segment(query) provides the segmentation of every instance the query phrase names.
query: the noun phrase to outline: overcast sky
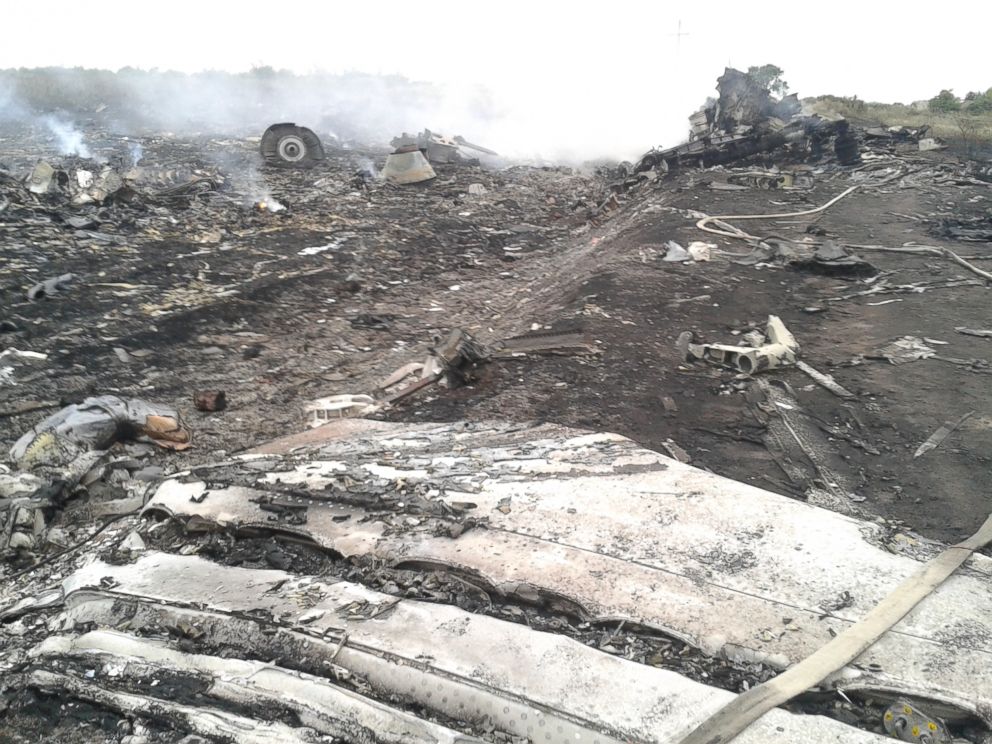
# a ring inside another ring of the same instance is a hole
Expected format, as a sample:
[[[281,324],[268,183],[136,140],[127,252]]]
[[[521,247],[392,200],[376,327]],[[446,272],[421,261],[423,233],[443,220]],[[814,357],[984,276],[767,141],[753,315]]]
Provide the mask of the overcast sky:
[[[304,72],[312,70],[396,73],[422,80],[462,85],[484,84],[516,115],[520,127],[580,129],[586,142],[623,132],[621,139],[644,144],[671,144],[685,132],[687,115],[707,97],[723,67],[773,63],[783,68],[792,90],[803,96],[830,93],[872,100],[908,102],[930,97],[946,86],[959,93],[992,87],[988,47],[992,25],[992,4],[986,0],[921,4],[859,1],[757,3],[712,1],[689,3],[612,0],[608,2],[453,2],[446,0],[394,2],[254,2],[172,0],[168,2],[47,0],[5,3],[0,67],[63,65],[117,69],[128,66],[195,71],[209,68],[238,71],[262,64]]]

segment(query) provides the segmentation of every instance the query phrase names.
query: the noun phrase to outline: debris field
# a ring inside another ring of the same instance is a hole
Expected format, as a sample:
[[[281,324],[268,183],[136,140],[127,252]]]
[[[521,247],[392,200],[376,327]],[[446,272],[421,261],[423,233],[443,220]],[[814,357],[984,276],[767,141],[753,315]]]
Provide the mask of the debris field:
[[[776,99],[728,69],[716,104],[692,116],[689,141],[631,162],[569,167],[508,163],[483,146],[426,131],[380,144],[265,137],[151,133],[125,140],[98,113],[81,125],[92,156],[61,155],[41,130],[0,130],[0,452],[0,742],[684,742],[720,708],[775,680],[856,626],[922,565],[979,531],[990,512],[992,434],[991,181],[987,165],[958,155],[922,131],[869,129],[805,115],[797,98]],[[973,544],[962,568],[863,652],[739,731],[739,742],[992,742],[989,548]],[[306,167],[276,167],[303,156],[318,153]]]

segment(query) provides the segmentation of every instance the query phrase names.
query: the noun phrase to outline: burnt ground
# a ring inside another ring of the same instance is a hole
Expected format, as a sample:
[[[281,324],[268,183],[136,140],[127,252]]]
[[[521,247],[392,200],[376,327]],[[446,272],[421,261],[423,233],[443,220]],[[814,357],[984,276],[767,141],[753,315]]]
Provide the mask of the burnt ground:
[[[674,341],[686,329],[711,342],[736,343],[738,333],[763,327],[768,314],[780,315],[802,346],[802,359],[858,395],[852,400],[839,399],[793,368],[764,375],[787,384],[814,431],[825,466],[809,480],[836,477],[841,492],[854,494],[850,509],[903,522],[929,537],[952,542],[970,533],[988,513],[990,339],[960,334],[955,327],[989,328],[987,286],[970,272],[942,257],[864,252],[890,286],[971,281],[963,286],[916,288],[837,300],[873,288],[871,282],[730,262],[750,249],[744,242],[719,238],[713,262],[687,265],[663,262],[664,242],[704,239],[691,214],[744,214],[800,211],[823,203],[857,180],[912,169],[911,175],[878,188],[864,187],[820,215],[743,224],[754,233],[800,239],[810,230],[843,244],[942,245],[978,259],[992,257],[988,244],[935,238],[938,221],[988,215],[989,186],[968,176],[968,165],[942,153],[887,152],[853,170],[827,165],[813,173],[813,189],[721,191],[708,184],[726,179],[724,170],[688,171],[621,195],[617,209],[597,211],[609,184],[602,178],[556,168],[441,166],[437,182],[402,188],[366,184],[355,172],[381,153],[338,149],[314,171],[257,170],[251,141],[147,138],[143,165],[168,169],[197,167],[223,177],[221,189],[191,199],[71,208],[49,196],[1,211],[0,315],[17,329],[0,335],[0,345],[50,354],[46,363],[22,363],[0,393],[0,445],[9,446],[28,427],[64,403],[108,392],[177,406],[196,433],[192,451],[157,459],[171,470],[304,428],[302,406],[316,396],[371,392],[394,368],[422,358],[434,339],[459,326],[488,342],[537,328],[583,328],[603,352],[595,357],[532,355],[487,364],[468,388],[428,388],[383,414],[393,419],[534,418],[624,434],[655,450],[674,441],[703,468],[788,495],[803,496],[809,485],[786,473],[803,452],[770,452],[749,381],[726,369],[681,360]],[[905,334],[935,340],[939,357],[898,365],[864,356]],[[45,150],[45,143],[9,136],[0,143],[10,176],[24,173]],[[79,277],[66,291],[29,303],[23,293],[36,281],[70,271]],[[912,453],[941,423],[976,412],[938,448],[917,459]],[[191,408],[194,390],[225,389],[230,405],[223,413],[203,414]],[[250,206],[268,190],[288,208],[273,215]],[[64,221],[78,215],[94,217],[93,227],[79,231]],[[472,183],[483,183],[485,195],[467,194]]]
[[[684,245],[703,236],[680,212],[652,212],[642,204],[631,204],[602,243],[596,274],[579,285],[556,319],[579,318],[604,351],[596,361],[549,357],[503,362],[475,389],[407,404],[400,416],[450,419],[513,412],[585,428],[616,431],[660,452],[671,439],[687,451],[697,466],[786,495],[802,494],[802,483],[792,483],[769,451],[746,392],[751,386],[726,369],[682,362],[674,342],[687,329],[711,342],[738,343],[734,335],[763,326],[769,313],[780,315],[802,345],[802,358],[858,396],[842,401],[794,368],[767,373],[791,386],[802,409],[823,436],[820,443],[834,473],[855,496],[853,508],[888,519],[901,520],[926,536],[954,542],[973,532],[989,513],[990,399],[992,340],[957,333],[955,327],[989,326],[987,288],[981,284],[834,299],[867,290],[872,285],[781,268],[740,266],[724,260],[688,265],[640,259],[642,248],[674,239]],[[936,240],[919,216],[988,214],[989,186],[923,185],[856,193],[819,216],[761,223],[769,233],[800,237],[811,224],[838,242],[898,246],[911,242],[946,246],[975,258],[992,258],[988,244]],[[827,176],[811,193],[713,192],[685,177],[645,198],[648,204],[712,214],[743,214],[799,211],[825,202],[848,184],[844,175]],[[863,252],[896,285],[975,279],[966,270],[942,258]],[[864,358],[896,338],[908,335],[937,340],[938,356],[977,363],[965,364],[930,359],[899,365]],[[976,413],[937,449],[916,459],[912,453],[940,424],[970,411]],[[747,252],[744,243],[717,239],[728,251]]]
[[[582,330],[601,352],[594,355],[530,354],[480,365],[466,387],[429,387],[377,415],[395,420],[534,419],[623,434],[652,449],[682,448],[696,466],[793,497],[817,499],[824,490],[841,495],[836,509],[904,524],[928,538],[954,542],[970,534],[988,515],[992,340],[956,332],[955,328],[992,329],[986,283],[947,258],[866,251],[860,254],[883,272],[876,280],[814,274],[774,265],[747,266],[731,262],[751,250],[743,241],[719,238],[711,262],[686,264],[662,262],[664,243],[710,239],[694,226],[699,214],[747,214],[800,211],[822,204],[856,182],[909,173],[882,186],[866,186],[818,215],[741,223],[753,234],[891,246],[913,243],[948,247],[987,270],[992,267],[990,243],[939,238],[940,221],[988,217],[990,186],[972,177],[970,164],[940,152],[883,151],[854,170],[827,163],[813,170],[811,189],[718,191],[733,169],[683,171],[619,194],[606,209],[612,175],[559,168],[442,166],[434,183],[401,188],[370,183],[358,174],[371,161],[382,165],[380,150],[335,148],[314,171],[281,171],[256,166],[255,143],[242,139],[146,137],[144,165],[165,172],[197,169],[216,178],[220,187],[184,198],[147,198],[74,209],[55,196],[0,202],[0,347],[48,353],[45,362],[14,362],[13,379],[0,385],[0,444],[6,450],[25,430],[61,406],[99,393],[138,397],[177,407],[194,431],[194,447],[183,453],[156,452],[151,463],[172,472],[306,428],[302,408],[311,399],[342,393],[369,393],[394,369],[425,356],[434,339],[460,327],[487,343],[529,331]],[[389,593],[451,603],[571,635],[593,645],[738,691],[767,677],[767,670],[714,665],[669,639],[639,635],[636,629],[606,629],[453,590],[447,577],[346,566],[320,557],[289,555],[288,570],[358,579]],[[737,343],[741,333],[763,327],[769,314],[779,314],[802,346],[802,359],[856,394],[839,399],[794,367],[762,373],[761,378],[793,398],[792,416],[804,425],[804,447],[772,440],[776,411],[759,382],[728,369],[682,359],[674,342],[687,329],[709,342]],[[38,704],[52,715],[26,714],[19,730],[69,742],[77,719],[108,733],[120,723],[99,709],[55,710],[53,702],[7,700],[13,715]],[[119,479],[79,495],[53,521],[72,543],[101,522],[90,507],[125,495]],[[0,136],[0,188],[23,176],[40,156],[59,161],[45,142],[19,131]],[[902,335],[926,338],[939,357],[895,365],[872,353]],[[283,548],[237,540],[214,551],[250,565],[274,565]],[[63,292],[30,303],[24,293],[36,282],[65,272],[78,276]],[[202,414],[191,406],[195,390],[225,389],[230,405],[220,413]],[[938,426],[975,412],[937,448],[915,459],[914,451]],[[827,712],[860,725],[877,725],[876,714],[844,708]],[[45,631],[43,612],[27,622],[25,649]],[[77,558],[58,560],[45,582],[58,582]],[[274,197],[288,208],[276,213],[256,209],[255,201]],[[18,559],[18,569],[59,549],[50,545]],[[113,136],[95,130],[90,137],[108,153],[116,146]],[[181,550],[192,538],[155,541],[158,549]],[[112,527],[102,537],[118,542],[130,527]],[[82,215],[93,219],[84,229],[66,222]],[[469,195],[470,184],[483,184],[486,194]]]

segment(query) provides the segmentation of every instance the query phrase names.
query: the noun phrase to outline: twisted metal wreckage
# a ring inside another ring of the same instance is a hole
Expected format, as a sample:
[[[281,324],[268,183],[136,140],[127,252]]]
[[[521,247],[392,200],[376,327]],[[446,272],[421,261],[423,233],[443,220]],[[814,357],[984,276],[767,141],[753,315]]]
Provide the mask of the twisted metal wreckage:
[[[155,487],[142,514],[196,533],[278,534],[353,560],[369,560],[395,567],[446,568],[495,600],[537,604],[596,624],[628,624],[679,639],[708,654],[778,670],[797,669],[820,648],[862,629],[861,619],[897,585],[908,596],[921,563],[942,552],[940,546],[716,476],[639,447],[621,436],[577,432],[554,426],[392,424],[346,419],[260,447],[249,454],[174,475]],[[7,623],[41,605],[64,604],[50,637],[30,652],[26,682],[42,690],[164,719],[200,735],[242,741],[320,741],[319,733],[356,741],[476,741],[453,729],[490,726],[520,740],[559,742],[679,741],[736,696],[674,673],[618,658],[565,637],[444,605],[397,598],[348,581],[271,570],[239,568],[192,554],[161,552],[131,542],[128,562],[94,560],[42,596],[27,598],[0,615]],[[903,618],[889,616],[890,630],[855,656],[816,672],[818,688],[888,700],[924,699],[945,718],[990,720],[992,648],[980,630],[992,609],[992,561],[968,547],[965,566]],[[741,732],[738,741],[869,742],[884,738],[826,718],[772,710]],[[197,689],[193,700],[175,690]]]
[[[691,133],[689,141],[671,148],[651,151],[645,154],[632,170],[636,174],[658,167],[666,169],[683,164],[695,164],[707,167],[739,160],[755,154],[787,147],[807,151],[813,160],[823,157],[832,143],[834,153],[841,164],[850,165],[860,160],[857,137],[846,119],[828,120],[818,116],[802,116],[802,106],[796,94],[777,100],[748,74],[728,68],[718,80],[719,99],[690,117]]]
[[[992,560],[976,551],[992,540],[992,519],[971,539],[950,548],[892,528],[853,509],[845,515],[737,482],[648,450],[621,436],[549,425],[501,423],[400,424],[360,419],[327,420],[342,407],[370,414],[379,402],[369,395],[316,401],[314,429],[151,482],[143,497],[99,528],[140,511],[149,540],[132,530],[69,575],[54,575],[45,591],[27,592],[19,581],[44,562],[10,576],[0,621],[10,628],[38,609],[60,609],[48,624],[48,637],[22,653],[0,657],[0,668],[13,688],[29,688],[156,723],[120,738],[130,744],[155,741],[320,742],[575,742],[788,743],[951,742],[951,731],[992,727],[992,582]],[[7,546],[30,535],[52,503],[44,494],[86,481],[104,449],[125,433],[174,450],[189,446],[190,434],[176,412],[103,395],[56,414],[24,435],[11,453],[15,463],[36,473],[0,472]],[[819,158],[830,139],[840,163],[857,160],[857,142],[846,123],[800,116],[796,97],[776,101],[744,74],[729,70],[720,80],[720,100],[692,117],[693,137],[686,145],[646,154],[631,176],[691,163],[714,164],[781,147],[803,147]],[[246,567],[204,547],[217,535],[272,536],[354,565],[446,573],[481,604],[517,610],[504,615],[389,593],[325,571]],[[625,626],[660,644],[683,643],[686,653],[761,672],[761,683],[738,695],[683,674],[603,651]],[[730,365],[746,375],[797,362],[799,344],[777,316],[749,347],[696,343],[684,333],[679,348],[686,357]],[[809,691],[883,704],[877,732],[779,706]],[[323,156],[321,145],[292,124],[280,124],[262,138],[265,157],[305,165]],[[439,162],[452,147],[480,147],[426,133],[393,141],[397,153]],[[472,341],[456,334],[425,365],[408,365],[423,375],[402,394],[439,379]],[[522,606],[605,635],[599,646],[519,621]],[[719,218],[703,217],[725,236],[761,242]],[[47,190],[59,177],[41,170],[31,180]]]

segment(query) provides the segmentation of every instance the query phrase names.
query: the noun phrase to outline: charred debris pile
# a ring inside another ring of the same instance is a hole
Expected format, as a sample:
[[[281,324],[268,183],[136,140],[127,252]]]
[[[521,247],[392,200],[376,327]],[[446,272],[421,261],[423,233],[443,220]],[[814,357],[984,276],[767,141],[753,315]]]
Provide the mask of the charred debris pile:
[[[668,438],[668,459],[621,436],[507,421],[415,424],[384,421],[402,404],[415,408],[432,394],[455,401],[500,362],[541,354],[563,357],[553,389],[568,397],[577,365],[596,364],[610,344],[578,324],[544,323],[571,302],[579,319],[619,320],[612,332],[650,335],[587,288],[554,286],[565,256],[593,257],[627,207],[675,214],[700,238],[748,245],[744,255],[712,242],[645,244],[640,261],[686,269],[682,292],[665,298],[666,323],[711,298],[705,266],[778,266],[866,285],[849,297],[926,291],[931,286],[892,284],[883,271],[814,228],[795,239],[753,235],[717,216],[663,203],[669,191],[698,186],[716,192],[806,192],[823,175],[863,185],[910,174],[892,161],[941,147],[925,130],[865,129],[806,113],[796,95],[777,98],[748,74],[728,68],[718,82],[718,97],[690,117],[689,141],[591,174],[561,167],[509,166],[487,147],[425,129],[377,147],[331,139],[302,124],[281,121],[251,141],[158,136],[100,146],[42,159],[29,141],[0,170],[0,442],[10,455],[0,467],[0,723],[20,738],[124,744],[223,742],[562,742],[676,741],[725,701],[769,681],[849,626],[938,546],[863,512],[856,489],[833,476],[791,386],[765,382],[794,367],[841,406],[861,396],[805,360],[813,339],[778,316],[709,344],[682,326],[669,334],[677,374],[704,380],[680,404],[711,394],[722,402],[746,386],[757,424],[727,434],[742,443],[760,428],[799,498],[790,499],[691,467],[692,456]],[[976,615],[989,606],[987,557],[976,556],[972,570],[887,646],[751,727],[740,742],[883,742],[919,727],[933,744],[988,736],[987,636],[961,607],[972,596]],[[933,234],[976,244],[991,240],[987,214],[932,220]],[[938,357],[930,339],[904,336],[878,357],[894,364]],[[856,591],[857,565],[816,563],[837,546],[872,567],[873,585]],[[928,165],[948,183],[987,184],[987,167]],[[874,450],[860,420],[856,434],[819,420],[824,432]],[[936,450],[970,415],[940,427],[916,452]],[[950,250],[929,247],[925,256],[977,272]],[[667,416],[679,413],[674,397],[651,390]],[[637,385],[634,360],[619,360],[624,384]],[[985,286],[980,273],[941,286]],[[958,328],[974,338],[992,331]]]
[[[792,151],[787,155],[804,157],[812,161],[820,161],[832,154],[841,165],[855,165],[861,161],[857,134],[845,119],[830,121],[818,116],[803,115],[801,103],[795,93],[778,100],[750,75],[733,69],[727,69],[717,82],[718,98],[690,117],[691,131],[689,142],[675,147],[647,153],[633,168],[634,173],[686,163],[692,163],[706,167],[738,161],[753,155],[783,149]]]
[[[145,430],[126,415],[106,412],[131,407],[118,391],[150,391],[165,378],[153,338],[164,327],[184,343],[196,342],[220,363],[226,349],[240,350],[246,363],[260,355],[269,337],[243,324],[236,334],[204,333],[189,339],[189,322],[204,323],[217,308],[236,316],[229,306],[288,282],[332,275],[336,303],[363,291],[372,271],[380,294],[415,275],[453,274],[491,258],[508,265],[532,252],[565,244],[611,218],[626,201],[696,168],[715,190],[800,188],[812,180],[814,168],[859,171],[880,155],[904,148],[926,151],[940,146],[922,130],[859,130],[845,121],[805,114],[797,95],[777,98],[748,74],[728,68],[717,82],[718,97],[692,116],[689,141],[587,177],[566,168],[498,168],[496,151],[430,130],[396,136],[388,149],[324,143],[312,129],[289,122],[272,125],[257,141],[187,142],[164,136],[89,148],[78,131],[71,137],[78,155],[37,159],[28,148],[14,153],[15,167],[0,168],[0,224],[5,236],[0,315],[0,441],[9,447],[33,430],[39,442],[14,458],[15,470],[33,470],[25,462],[45,465],[47,479],[7,473],[0,520],[0,546],[26,566],[45,544],[45,524],[67,498],[110,476],[117,498],[134,497],[119,486],[141,471],[155,449],[143,445],[117,469],[88,455]],[[436,383],[455,388],[478,378],[478,369],[491,360],[529,353],[596,355],[600,350],[581,329],[554,330],[535,323],[528,333],[487,332],[484,339],[451,327],[410,345],[421,355],[393,365],[375,385],[346,394],[318,397],[299,407],[313,426],[339,416],[379,413]],[[777,262],[827,275],[862,277],[878,274],[871,264],[826,240],[807,243],[752,237],[716,221],[710,232],[748,240],[754,251],[737,264]],[[796,363],[798,344],[773,315],[768,336],[756,331],[750,345],[700,344],[684,333],[679,348],[689,358],[723,362],[746,371]],[[960,240],[987,241],[992,233],[987,216],[935,222],[934,231]],[[170,405],[150,407],[177,421],[176,402],[195,399],[201,411],[220,410],[226,400],[224,389],[183,390],[180,384]],[[346,321],[350,331],[389,330],[396,322],[393,315],[357,311]],[[298,230],[314,243],[292,250],[262,244],[257,237],[283,228]],[[664,260],[709,260],[714,244],[697,242],[685,249],[672,242]],[[96,360],[114,375],[112,390],[80,373]],[[94,442],[86,432],[95,417],[114,434]],[[92,256],[110,251],[117,265],[92,271]],[[424,256],[431,243],[455,254]],[[342,342],[338,353],[356,353],[357,343]],[[32,417],[45,431],[15,425]],[[208,367],[215,362],[200,354],[195,364]],[[99,394],[113,392],[111,406]],[[65,368],[51,368],[60,355]],[[172,260],[176,245],[184,258]]]
[[[941,144],[929,136],[928,127],[912,130],[901,127],[862,130],[842,118],[830,119],[806,112],[796,93],[778,99],[750,74],[728,67],[717,82],[718,97],[689,117],[690,131],[687,142],[669,148],[649,150],[635,164],[621,163],[611,188],[618,193],[660,178],[671,171],[718,166],[748,167],[802,165],[826,166],[833,164],[852,167],[862,165],[862,151],[889,150],[894,143],[909,143],[923,150],[940,148]],[[792,185],[791,176],[766,176],[756,184],[765,189]]]

